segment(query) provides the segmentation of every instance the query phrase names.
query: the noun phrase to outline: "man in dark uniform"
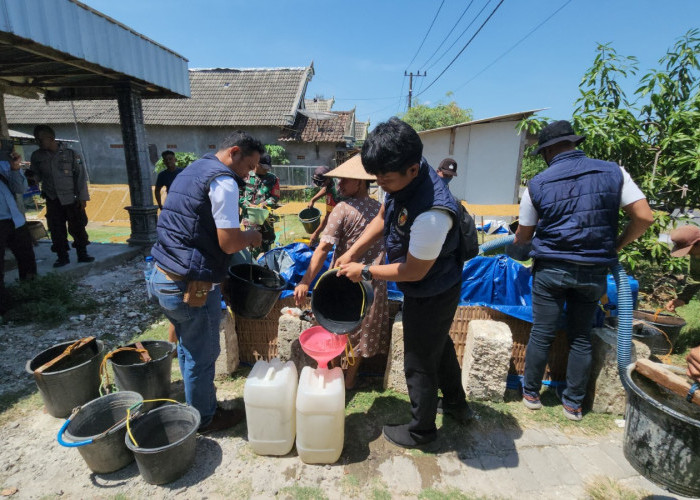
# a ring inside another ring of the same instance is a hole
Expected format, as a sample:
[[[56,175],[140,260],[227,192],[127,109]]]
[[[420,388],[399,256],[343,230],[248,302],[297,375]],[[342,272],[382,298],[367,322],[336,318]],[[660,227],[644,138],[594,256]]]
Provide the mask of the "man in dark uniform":
[[[449,332],[460,297],[462,262],[459,249],[458,203],[444,182],[422,156],[423,145],[416,131],[406,123],[394,117],[376,127],[364,142],[361,155],[363,165],[368,173],[376,175],[378,185],[386,192],[385,200],[379,212],[352,247],[335,262],[341,267],[339,273],[354,281],[376,279],[395,281],[404,295],[403,319],[404,335],[404,368],[411,404],[412,419],[408,424],[384,425],[383,432],[385,439],[398,446],[412,448],[428,444],[437,438],[436,413],[442,411],[464,424],[473,417],[461,384],[461,371]],[[388,265],[363,265],[355,261],[378,239],[384,236]],[[438,389],[442,390],[443,398],[438,399]]]
[[[278,178],[271,171],[271,158],[269,154],[262,154],[260,160],[254,171],[250,173],[240,200],[240,204],[242,209],[243,218],[247,218],[247,213],[246,209],[251,206],[260,206],[265,205],[272,208],[276,207],[279,201],[280,193],[280,187]],[[262,252],[266,252],[270,250],[275,240],[274,218],[270,214],[261,227],[262,237]]]
[[[52,251],[59,256],[53,267],[61,267],[70,263],[67,236],[69,232],[73,239],[73,246],[77,252],[78,262],[91,262],[95,259],[87,253],[86,247],[90,243],[85,229],[88,221],[85,210],[86,202],[90,199],[87,187],[87,176],[85,166],[79,154],[73,150],[57,143],[53,129],[46,125],[38,125],[34,130],[34,136],[40,148],[31,155],[30,169],[37,181],[41,182],[42,195],[46,198],[46,218],[52,241]]]
[[[161,155],[166,169],[160,172],[157,177],[154,189],[154,194],[157,206],[162,210],[163,209],[161,196],[162,188],[165,187],[167,194],[173,181],[177,175],[183,171],[183,168],[178,168],[176,156],[174,152],[166,149]]]

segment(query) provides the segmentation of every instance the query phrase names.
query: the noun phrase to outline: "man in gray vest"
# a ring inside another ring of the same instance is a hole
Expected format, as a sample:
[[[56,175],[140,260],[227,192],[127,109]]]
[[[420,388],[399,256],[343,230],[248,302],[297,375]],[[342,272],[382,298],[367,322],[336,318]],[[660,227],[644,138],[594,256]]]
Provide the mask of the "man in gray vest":
[[[87,253],[86,247],[90,243],[86,232],[87,216],[85,209],[89,196],[87,185],[87,176],[85,166],[79,154],[70,148],[66,148],[55,140],[55,134],[52,128],[47,125],[38,125],[34,130],[34,136],[40,148],[32,154],[30,168],[38,182],[41,182],[42,195],[46,201],[46,218],[52,241],[52,250],[58,258],[53,267],[62,267],[70,262],[69,256],[68,233],[73,237],[73,246],[77,252],[78,262],[91,262],[95,259]]]
[[[564,416],[571,420],[582,420],[581,408],[590,372],[592,353],[590,337],[594,313],[600,298],[606,291],[608,268],[617,264],[617,252],[642,235],[653,222],[653,215],[644,195],[623,168],[614,163],[589,158],[575,147],[586,138],[575,134],[570,123],[562,120],[551,123],[541,131],[535,154],[540,153],[549,167],[532,179],[521,200],[519,223],[514,244],[527,244],[532,240],[533,273],[532,292],[533,324],[526,351],[523,390],[523,403],[528,409],[537,410],[542,407],[539,394],[549,351],[566,305],[567,332],[570,349],[567,367],[566,388],[560,392]],[[618,214],[620,207],[631,220],[618,236]]]

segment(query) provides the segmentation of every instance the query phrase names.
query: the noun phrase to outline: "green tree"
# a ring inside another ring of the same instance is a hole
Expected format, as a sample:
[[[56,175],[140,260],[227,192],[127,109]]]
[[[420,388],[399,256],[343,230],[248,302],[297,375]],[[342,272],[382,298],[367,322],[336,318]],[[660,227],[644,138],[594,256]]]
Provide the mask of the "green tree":
[[[265,148],[267,152],[271,157],[272,165],[285,165],[290,164],[286,151],[283,146],[270,144],[266,144]]]
[[[184,168],[199,158],[194,153],[190,152],[175,152],[176,162],[176,166],[179,168]],[[158,173],[166,169],[162,157],[156,162],[154,169],[156,173]]]
[[[472,110],[458,107],[459,106],[454,100],[446,104],[441,102],[432,107],[423,104],[417,103],[406,112],[399,117],[409,124],[417,131],[427,130],[437,128],[463,123],[472,120]],[[452,95],[448,92],[447,96],[448,98]]]
[[[672,225],[670,215],[675,209],[697,208],[700,204],[700,68],[698,60],[700,52],[700,30],[687,31],[659,61],[659,69],[652,70],[642,76],[631,100],[618,82],[634,77],[638,71],[637,58],[621,56],[608,44],[598,45],[596,57],[580,83],[580,93],[572,121],[575,130],[587,137],[580,147],[590,156],[617,162],[625,167],[646,195],[655,213],[655,223],[646,234],[623,251],[619,259],[633,269],[643,261],[660,267],[667,271],[677,271],[681,263],[670,258],[668,246],[658,241],[659,233]],[[545,121],[538,119],[521,124],[521,130],[538,132]]]

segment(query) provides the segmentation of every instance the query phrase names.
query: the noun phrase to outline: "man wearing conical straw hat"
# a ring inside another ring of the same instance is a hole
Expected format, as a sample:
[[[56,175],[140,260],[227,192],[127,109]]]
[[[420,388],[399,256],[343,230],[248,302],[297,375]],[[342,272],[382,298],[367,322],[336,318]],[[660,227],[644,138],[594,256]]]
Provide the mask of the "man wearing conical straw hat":
[[[302,303],[308,293],[309,287],[322,267],[328,254],[335,244],[334,261],[330,267],[335,267],[335,261],[346,252],[363,231],[368,223],[377,215],[381,206],[379,202],[369,197],[368,193],[369,185],[376,177],[364,171],[359,154],[324,175],[341,179],[338,186],[341,196],[345,199],[334,207],[328,218],[328,222],[320,237],[320,243],[316,248],[306,273],[295,289],[295,298],[298,305]],[[372,280],[374,300],[370,309],[359,328],[347,335],[356,355],[354,359],[348,360],[348,366],[345,372],[345,384],[348,389],[354,388],[361,359],[388,352],[391,324],[388,307],[386,281]],[[379,240],[366,251],[360,260],[365,264],[370,265],[381,264],[384,258],[384,249],[383,242]]]

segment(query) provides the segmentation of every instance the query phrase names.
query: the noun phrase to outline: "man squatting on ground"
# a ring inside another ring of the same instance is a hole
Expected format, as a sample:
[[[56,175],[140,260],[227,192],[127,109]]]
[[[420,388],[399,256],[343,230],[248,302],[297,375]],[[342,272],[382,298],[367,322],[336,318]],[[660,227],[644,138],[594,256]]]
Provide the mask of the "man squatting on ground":
[[[377,279],[395,281],[404,295],[403,317],[405,360],[404,367],[412,409],[412,419],[408,424],[383,426],[383,436],[392,443],[407,448],[418,447],[434,441],[437,436],[435,421],[437,411],[443,411],[463,423],[471,418],[472,412],[465,400],[465,393],[461,385],[461,372],[449,331],[460,298],[462,262],[459,257],[459,224],[454,223],[458,212],[458,203],[442,180],[422,156],[423,145],[416,131],[406,123],[394,117],[378,125],[367,138],[362,148],[361,159],[366,171],[376,176],[378,185],[386,192],[386,198],[377,215],[354,244],[336,263],[340,268],[339,273],[355,281]],[[364,265],[355,261],[378,239],[383,236],[389,265]],[[444,398],[438,401],[438,388],[442,390]]]
[[[30,161],[30,168],[37,182],[41,182],[42,195],[46,201],[46,218],[52,242],[51,250],[57,254],[57,260],[53,266],[60,267],[67,265],[70,261],[69,257],[68,232],[73,237],[73,246],[77,251],[78,262],[93,262],[95,257],[88,255],[86,248],[89,242],[86,226],[88,221],[85,209],[89,196],[87,185],[87,176],[85,166],[79,154],[70,148],[66,148],[55,140],[55,134],[52,128],[46,125],[37,125],[34,130],[34,136],[40,148],[32,153]]]
[[[566,305],[567,335],[570,348],[567,367],[566,388],[560,393],[565,417],[574,420],[582,420],[582,406],[591,369],[592,350],[590,338],[594,314],[599,300],[606,291],[608,269],[617,263],[617,253],[625,246],[641,236],[653,222],[653,215],[644,195],[624,169],[615,163],[589,158],[575,147],[586,138],[575,134],[570,123],[562,120],[547,125],[541,132],[535,154],[541,153],[549,168],[532,178],[521,200],[519,222],[514,244],[527,244],[532,240],[533,273],[532,292],[533,323],[525,357],[523,404],[531,410],[541,409],[540,391],[548,354]],[[621,207],[631,221],[618,237],[618,212]]]
[[[185,387],[186,401],[200,412],[201,418],[200,432],[218,431],[236,425],[245,416],[242,409],[227,410],[217,407],[216,392],[214,384],[215,362],[220,352],[219,341],[219,326],[221,315],[221,294],[219,284],[225,280],[230,255],[250,246],[260,246],[262,237],[259,231],[241,231],[239,219],[239,189],[245,185],[245,179],[256,166],[265,149],[258,140],[241,131],[236,131],[224,140],[215,154],[207,154],[193,163],[174,179],[157,224],[157,241],[151,252],[157,264],[149,284],[152,292],[158,300],[167,318],[174,324],[178,340],[178,356]]]
[[[676,308],[686,305],[700,290],[700,228],[694,225],[684,225],[671,231],[670,237],[674,245],[671,251],[671,256],[681,258],[689,255],[688,269],[685,286],[675,299],[668,301],[664,308],[671,312],[676,312]],[[700,345],[692,349],[686,359],[688,363],[687,375],[700,382]]]

